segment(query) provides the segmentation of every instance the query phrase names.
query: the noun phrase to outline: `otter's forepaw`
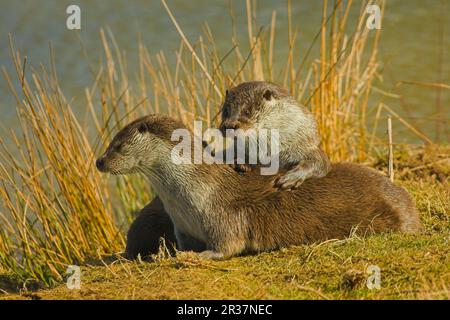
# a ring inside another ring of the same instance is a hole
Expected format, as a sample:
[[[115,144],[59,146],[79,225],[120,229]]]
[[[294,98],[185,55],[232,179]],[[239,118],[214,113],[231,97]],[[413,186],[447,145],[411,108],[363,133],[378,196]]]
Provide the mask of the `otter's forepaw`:
[[[302,185],[305,180],[306,179],[301,179],[297,180],[297,181],[292,189],[297,189]]]
[[[200,257],[204,259],[217,260],[221,260],[225,259],[225,257],[223,253],[218,252],[210,250],[207,250],[200,253],[199,254]]]
[[[234,164],[233,167],[236,172],[240,173],[244,173],[252,171],[252,167],[250,165],[246,164]]]
[[[298,176],[294,177],[288,174],[287,174],[277,178],[274,183],[275,187],[281,190],[285,190],[289,191],[290,190],[294,190],[298,188],[302,185],[305,180],[304,178]]]

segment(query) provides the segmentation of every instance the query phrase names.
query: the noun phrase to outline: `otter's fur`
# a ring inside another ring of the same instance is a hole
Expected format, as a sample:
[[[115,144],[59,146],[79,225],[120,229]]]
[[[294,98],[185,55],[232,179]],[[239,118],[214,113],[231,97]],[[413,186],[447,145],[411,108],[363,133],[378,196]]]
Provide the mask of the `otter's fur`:
[[[143,208],[131,225],[127,234],[127,240],[125,252],[126,259],[136,259],[139,255],[143,258],[147,258],[159,252],[161,241],[163,239],[166,247],[171,255],[175,254],[175,249],[177,245],[174,226],[169,216],[164,209],[163,202],[156,196],[152,201]],[[205,244],[197,241],[189,236],[180,233],[176,236],[183,239],[182,241],[185,245],[185,250],[199,252],[205,250]]]
[[[330,168],[329,159],[320,146],[321,140],[318,130],[316,121],[312,113],[300,104],[284,89],[275,84],[263,81],[253,81],[242,83],[227,91],[224,103],[222,107],[222,122],[220,126],[223,133],[228,129],[256,129],[278,129],[280,138],[279,164],[282,169],[287,169],[286,173],[282,175],[275,181],[275,185],[283,189],[290,189],[300,186],[305,179],[325,177]],[[235,165],[239,171],[248,171],[251,167],[244,165]]]
[[[174,254],[174,248],[176,245],[176,239],[173,224],[166,212],[160,199],[157,197],[142,209],[137,217],[131,225],[127,234],[127,240],[125,252],[125,257],[129,259],[136,259],[139,254],[142,258],[146,258],[153,254],[158,253],[161,239],[164,239],[165,244],[171,254]]]
[[[101,171],[116,174],[140,172],[147,176],[152,186],[159,196],[177,231],[206,244],[208,258],[224,258],[245,253],[265,251],[283,247],[321,241],[332,238],[343,238],[349,236],[354,229],[359,234],[390,231],[413,232],[420,230],[420,224],[414,204],[408,193],[374,170],[355,164],[334,164],[329,174],[322,178],[306,180],[298,189],[291,192],[280,191],[273,188],[271,178],[253,173],[241,175],[227,165],[186,164],[178,165],[171,160],[171,151],[176,143],[171,141],[169,132],[185,126],[168,116],[150,115],[134,121],[119,132],[113,140],[105,153],[96,163]],[[176,237],[181,250],[185,248],[183,239]],[[122,144],[121,153],[115,151],[113,145]]]

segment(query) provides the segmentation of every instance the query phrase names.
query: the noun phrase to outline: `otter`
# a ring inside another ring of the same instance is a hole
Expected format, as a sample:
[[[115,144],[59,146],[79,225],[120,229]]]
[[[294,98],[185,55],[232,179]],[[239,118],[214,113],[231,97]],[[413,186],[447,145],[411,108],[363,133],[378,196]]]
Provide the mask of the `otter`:
[[[127,259],[135,259],[140,255],[143,259],[147,259],[153,254],[157,254],[159,250],[161,241],[163,239],[170,255],[174,255],[177,246],[175,233],[173,224],[167,213],[165,212],[163,204],[159,198],[155,197],[152,201],[143,208],[131,225],[127,234],[127,238],[126,247],[124,255]],[[180,233],[179,237],[183,237],[186,249],[187,250],[198,252],[205,250],[205,244],[198,241]]]
[[[294,189],[298,187],[307,179],[324,177],[330,169],[330,162],[327,156],[320,146],[321,140],[318,130],[316,121],[312,113],[306,108],[300,105],[286,90],[275,84],[263,81],[253,81],[242,83],[231,89],[226,91],[225,100],[221,109],[222,121],[220,125],[221,132],[225,134],[227,130],[268,129],[278,129],[280,138],[279,163],[281,168],[289,170],[284,174],[275,181],[275,186],[282,189]],[[234,164],[235,169],[240,172],[245,172],[251,170],[251,166],[247,164]]]
[[[163,204],[157,196],[141,210],[139,214],[133,222],[128,230],[126,247],[124,256],[128,259],[136,259],[139,255],[144,259],[149,257],[150,255],[158,253],[160,245],[160,239],[164,239],[165,244],[168,249],[170,254],[175,255],[174,247],[176,247],[176,239],[172,222],[164,210]]]
[[[392,231],[417,232],[421,228],[417,212],[410,196],[403,188],[396,186],[376,171],[357,164],[333,164],[328,175],[321,178],[306,180],[298,189],[288,192],[272,188],[273,177],[259,175],[241,175],[228,165],[214,164],[176,164],[173,160],[172,150],[177,143],[170,139],[174,129],[187,128],[180,122],[164,115],[150,115],[134,121],[118,132],[104,153],[95,163],[100,171],[115,174],[129,174],[140,173],[146,176],[161,200],[174,225],[177,242],[183,251],[185,247],[184,239],[178,235],[184,234],[206,245],[207,250],[200,253],[206,258],[223,259],[239,255],[272,250],[293,245],[298,245],[348,237],[351,233],[364,234]]]

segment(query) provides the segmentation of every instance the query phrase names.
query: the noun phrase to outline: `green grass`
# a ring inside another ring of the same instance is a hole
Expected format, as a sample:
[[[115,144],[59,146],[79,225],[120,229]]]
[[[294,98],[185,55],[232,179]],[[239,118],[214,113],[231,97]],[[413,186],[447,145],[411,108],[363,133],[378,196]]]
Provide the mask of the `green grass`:
[[[371,299],[450,298],[450,292],[448,286],[450,282],[450,258],[448,254],[449,237],[442,234],[415,236],[387,234],[372,237],[364,240],[354,239],[320,245],[295,247],[274,252],[216,262],[201,260],[195,254],[183,253],[178,257],[151,263],[118,261],[108,266],[87,266],[82,268],[82,282],[80,290],[69,290],[63,285],[50,290],[37,291],[31,296],[47,299]],[[365,284],[367,277],[366,270],[369,265],[378,265],[381,269],[381,290],[369,290]],[[26,298],[29,294],[22,295],[5,295],[1,298]]]

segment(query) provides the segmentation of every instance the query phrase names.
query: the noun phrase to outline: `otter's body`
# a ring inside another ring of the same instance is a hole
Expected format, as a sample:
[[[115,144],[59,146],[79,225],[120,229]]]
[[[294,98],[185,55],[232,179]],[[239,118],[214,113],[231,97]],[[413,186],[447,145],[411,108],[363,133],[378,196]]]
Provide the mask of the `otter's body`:
[[[320,146],[321,140],[318,130],[316,121],[312,113],[300,104],[284,89],[272,83],[261,81],[251,81],[242,83],[228,91],[222,109],[222,118],[221,129],[223,133],[231,129],[253,130],[268,129],[278,129],[280,138],[279,161],[280,167],[287,171],[276,180],[275,185],[283,189],[290,189],[298,187],[307,179],[324,177],[330,169],[329,159]],[[238,166],[239,171],[249,171],[249,166]]]
[[[388,179],[373,170],[354,164],[339,164],[333,166],[331,171],[326,177],[308,180],[297,189],[291,192],[278,191],[273,189],[267,179],[255,174],[240,175],[225,166],[218,167],[202,166],[189,173],[189,168],[184,173],[184,183],[177,179],[172,180],[173,174],[166,175],[164,180],[172,181],[168,184],[161,184],[155,180],[153,184],[174,224],[179,231],[191,237],[207,244],[207,248],[226,257],[245,253],[265,251],[288,246],[322,241],[327,239],[348,237],[354,229],[359,234],[384,232],[392,230],[407,232],[419,231],[420,226],[414,204],[405,190],[392,184]],[[183,239],[178,238],[180,249],[187,249]]]
[[[265,251],[283,247],[349,236],[353,230],[361,234],[390,231],[414,232],[420,229],[418,216],[411,198],[405,190],[392,184],[388,179],[375,171],[360,165],[350,164],[335,164],[330,173],[324,177],[305,181],[298,189],[291,192],[281,191],[273,188],[271,178],[254,172],[239,174],[227,165],[187,164],[179,165],[172,162],[171,153],[175,143],[170,140],[172,130],[184,127],[180,123],[166,116],[152,115],[140,119],[127,126],[116,136],[108,149],[97,164],[102,171],[122,174],[140,172],[146,175],[162,202],[176,229],[176,234],[183,234],[205,244],[211,258],[222,258],[244,253]],[[184,250],[187,246],[183,238],[177,236],[178,245]],[[119,143],[123,145],[123,155],[113,150]]]

